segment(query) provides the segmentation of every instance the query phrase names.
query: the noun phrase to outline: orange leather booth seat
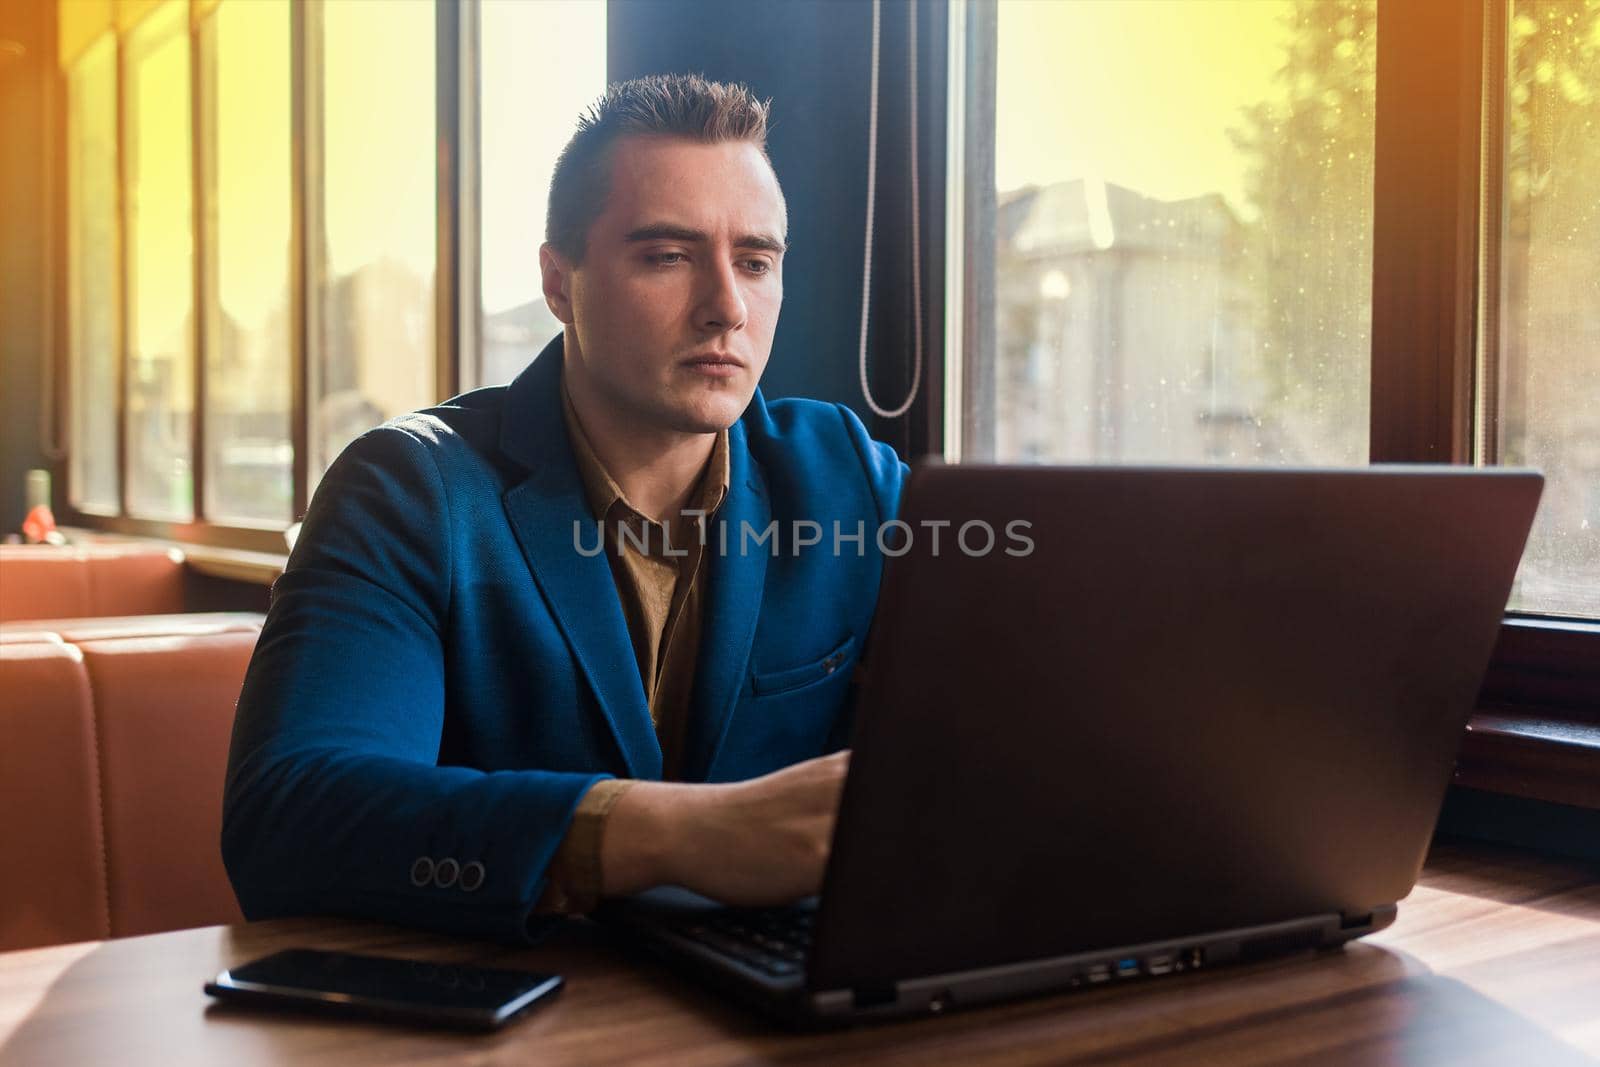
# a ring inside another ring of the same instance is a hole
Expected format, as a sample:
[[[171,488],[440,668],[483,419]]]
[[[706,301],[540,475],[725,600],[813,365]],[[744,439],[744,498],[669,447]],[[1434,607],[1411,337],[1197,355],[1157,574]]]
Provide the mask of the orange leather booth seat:
[[[244,614],[193,614],[142,619],[87,619],[0,626],[0,853],[11,876],[0,880],[0,950],[242,921],[220,858],[221,795],[234,708],[263,616]]]
[[[178,550],[136,546],[102,545],[79,547],[4,545],[0,547],[0,622],[24,619],[60,619],[174,613],[184,611],[184,557]]]

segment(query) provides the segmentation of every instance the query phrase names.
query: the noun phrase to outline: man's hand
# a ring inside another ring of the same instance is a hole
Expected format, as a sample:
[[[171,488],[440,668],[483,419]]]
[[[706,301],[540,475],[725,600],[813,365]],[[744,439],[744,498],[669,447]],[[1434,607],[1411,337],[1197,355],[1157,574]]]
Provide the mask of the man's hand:
[[[746,782],[712,785],[640,782],[619,798],[608,815],[601,847],[604,896],[627,895],[656,884],[677,884],[733,906],[759,906],[785,904],[820,891],[850,752],[843,751],[803,762]]]

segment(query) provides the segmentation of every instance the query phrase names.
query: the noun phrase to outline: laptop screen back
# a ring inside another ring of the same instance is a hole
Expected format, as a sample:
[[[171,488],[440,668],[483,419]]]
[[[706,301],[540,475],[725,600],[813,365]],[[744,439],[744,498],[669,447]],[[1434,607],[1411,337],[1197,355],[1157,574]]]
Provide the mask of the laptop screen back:
[[[1464,726],[1482,680],[1543,482],[1537,473],[1446,468],[1378,468],[1324,471],[932,466],[914,472],[890,546],[909,549],[890,562],[865,660],[849,777],[834,841],[809,979],[815,989],[953,972],[1329,913],[1360,914],[1408,894],[1422,863]]]

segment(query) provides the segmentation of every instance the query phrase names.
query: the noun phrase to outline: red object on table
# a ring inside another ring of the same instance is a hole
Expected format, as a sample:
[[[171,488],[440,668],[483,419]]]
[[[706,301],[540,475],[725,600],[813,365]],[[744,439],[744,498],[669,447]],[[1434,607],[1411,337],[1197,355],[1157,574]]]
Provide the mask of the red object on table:
[[[22,532],[26,541],[30,543],[59,543],[55,520],[50,509],[44,505],[37,505],[28,512],[22,525]],[[50,535],[57,535],[53,539]]]

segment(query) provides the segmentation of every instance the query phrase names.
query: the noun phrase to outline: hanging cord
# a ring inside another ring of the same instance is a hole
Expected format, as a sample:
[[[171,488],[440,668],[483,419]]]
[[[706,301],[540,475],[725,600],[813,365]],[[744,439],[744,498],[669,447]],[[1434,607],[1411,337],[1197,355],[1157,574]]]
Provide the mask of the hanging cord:
[[[876,181],[881,9],[881,0],[873,0],[873,20],[869,114],[869,141],[866,220],[863,267],[863,286],[858,357],[858,370],[863,396],[871,412],[883,418],[899,418],[909,410],[918,393],[922,370],[923,330],[920,268],[920,203],[918,137],[917,23],[915,6],[909,7],[909,90],[910,170],[912,201],[912,263],[914,346],[914,361],[912,381],[907,397],[902,404],[891,410],[882,407],[873,396],[869,383],[867,350]]]

